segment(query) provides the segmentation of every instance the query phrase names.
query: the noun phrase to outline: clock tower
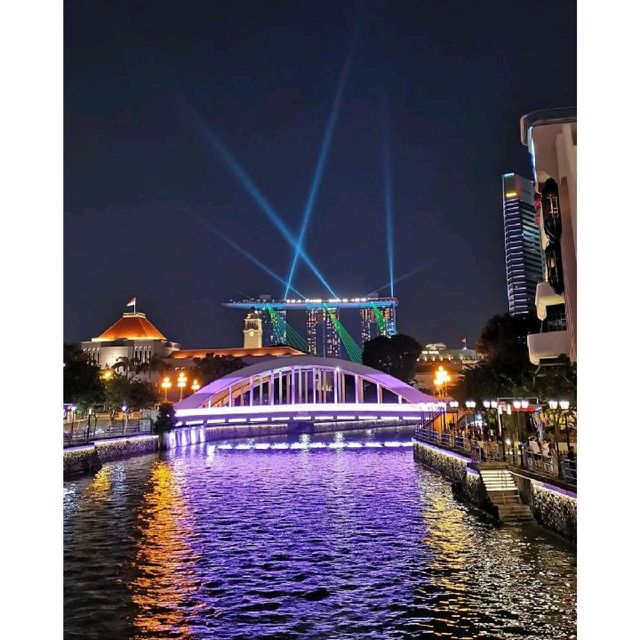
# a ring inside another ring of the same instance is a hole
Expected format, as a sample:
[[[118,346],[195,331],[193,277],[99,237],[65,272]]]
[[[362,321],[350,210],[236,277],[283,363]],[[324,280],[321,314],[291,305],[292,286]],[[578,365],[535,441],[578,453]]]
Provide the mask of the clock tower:
[[[244,336],[244,349],[258,348],[262,348],[262,320],[259,314],[254,309],[247,314],[244,320],[244,328],[243,332]]]

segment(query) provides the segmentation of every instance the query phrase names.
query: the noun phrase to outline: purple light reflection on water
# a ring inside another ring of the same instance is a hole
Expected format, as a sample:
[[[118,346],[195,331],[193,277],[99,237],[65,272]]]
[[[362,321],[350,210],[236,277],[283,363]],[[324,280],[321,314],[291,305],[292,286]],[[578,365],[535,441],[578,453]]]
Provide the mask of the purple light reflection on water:
[[[451,638],[502,637],[569,638],[575,635],[575,554],[536,527],[494,529],[453,499],[448,483],[414,463],[409,447],[313,448],[276,451],[212,449],[209,443],[174,451],[162,459],[151,456],[107,464],[97,477],[65,484],[65,626],[70,638],[140,637],[239,638],[415,638],[438,634]],[[395,434],[350,433],[306,437],[305,443],[402,441],[400,430]]]

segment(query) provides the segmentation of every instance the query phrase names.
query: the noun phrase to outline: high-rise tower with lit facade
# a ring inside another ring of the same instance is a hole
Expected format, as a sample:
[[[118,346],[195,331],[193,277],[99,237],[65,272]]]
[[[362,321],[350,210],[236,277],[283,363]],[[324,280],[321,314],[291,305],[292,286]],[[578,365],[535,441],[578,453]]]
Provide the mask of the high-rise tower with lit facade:
[[[533,183],[518,175],[511,173],[502,175],[506,273],[508,306],[509,314],[513,316],[525,315],[535,309],[536,286],[542,278],[543,266],[539,227],[537,222]]]

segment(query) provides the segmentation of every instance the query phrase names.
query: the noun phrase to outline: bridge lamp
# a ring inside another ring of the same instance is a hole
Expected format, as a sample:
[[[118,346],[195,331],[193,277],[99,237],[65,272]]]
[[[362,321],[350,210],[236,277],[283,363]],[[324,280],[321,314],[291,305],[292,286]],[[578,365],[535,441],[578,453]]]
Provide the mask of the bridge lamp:
[[[489,409],[491,406],[491,402],[487,400],[484,400],[483,403],[483,405],[485,409]]]
[[[197,379],[194,379],[192,384],[191,387],[192,391],[195,392],[201,388],[201,386],[198,382]]]
[[[521,402],[517,400],[515,400],[514,402],[513,400],[513,405],[514,409],[519,410],[521,407]]]
[[[476,406],[476,402],[472,400],[467,400],[466,402],[465,400],[465,405],[467,408],[468,409],[475,409]]]
[[[458,409],[459,405],[459,402],[455,400],[454,401],[450,401],[450,403],[449,404],[452,409]]]
[[[558,401],[554,400],[549,400],[548,403],[550,409],[555,410],[558,408]]]
[[[498,402],[496,401],[491,401],[491,408],[495,408],[494,409],[498,408]]]
[[[523,400],[522,399],[521,404],[522,409],[527,409],[529,406],[529,401],[527,400]]]
[[[165,377],[162,382],[160,386],[164,389],[164,401],[167,402],[167,394],[169,389],[171,388],[172,384],[169,377]]]
[[[559,403],[560,408],[565,411],[569,409],[569,405],[570,405],[569,401],[565,400],[560,400]]]
[[[182,372],[181,372],[178,377],[177,386],[179,387],[180,391],[180,401],[182,401],[183,397],[183,391],[187,384],[187,382],[186,375]]]

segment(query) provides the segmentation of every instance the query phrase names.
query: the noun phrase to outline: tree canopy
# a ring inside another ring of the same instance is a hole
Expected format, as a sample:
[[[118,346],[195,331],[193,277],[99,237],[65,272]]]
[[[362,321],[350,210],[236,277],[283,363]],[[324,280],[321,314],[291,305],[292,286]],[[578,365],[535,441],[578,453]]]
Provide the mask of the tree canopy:
[[[461,402],[472,399],[479,401],[500,397],[537,397],[542,400],[552,397],[567,399],[575,403],[577,378],[576,367],[568,362],[560,362],[556,365],[539,368],[530,363],[527,346],[527,335],[539,331],[539,322],[534,313],[524,317],[514,317],[506,314],[493,317],[488,320],[477,341],[476,348],[486,359],[475,366],[466,370],[464,377],[453,390],[453,395]]]
[[[207,353],[204,358],[193,358],[194,367],[192,369],[193,374],[202,386],[244,367],[245,365],[242,359],[231,356],[220,356]]]
[[[63,401],[83,405],[90,405],[102,402],[104,396],[99,367],[93,364],[81,348],[73,344],[64,344],[64,353],[63,394]]]
[[[410,383],[414,377],[417,365],[417,359],[422,350],[421,344],[410,336],[403,334],[398,334],[390,337],[379,336],[364,343],[362,359],[363,364],[387,373],[405,382]]]

